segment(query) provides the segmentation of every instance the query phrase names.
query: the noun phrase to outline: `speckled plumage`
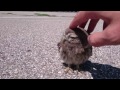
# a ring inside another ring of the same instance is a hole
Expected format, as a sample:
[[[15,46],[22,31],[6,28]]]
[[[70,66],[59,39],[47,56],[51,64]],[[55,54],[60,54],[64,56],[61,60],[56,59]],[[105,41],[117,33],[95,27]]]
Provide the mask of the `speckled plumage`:
[[[72,30],[68,28],[65,30],[65,32],[62,37],[59,43],[58,44],[58,48],[60,55],[64,62],[65,63],[69,65],[69,66],[71,65],[75,65],[80,66],[78,65],[82,64],[88,60],[91,55],[92,57],[92,46],[90,46],[87,40],[88,33],[83,29],[79,27],[77,28],[73,30]]]

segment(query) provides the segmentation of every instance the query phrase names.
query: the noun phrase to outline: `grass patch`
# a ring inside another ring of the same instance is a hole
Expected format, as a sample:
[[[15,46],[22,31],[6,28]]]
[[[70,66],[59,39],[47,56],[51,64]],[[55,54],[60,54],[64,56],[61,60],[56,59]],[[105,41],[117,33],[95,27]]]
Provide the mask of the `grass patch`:
[[[40,16],[45,16],[52,17],[56,17],[56,15],[51,15],[47,14],[35,13],[35,15]]]
[[[8,14],[14,14],[12,13],[5,13]]]

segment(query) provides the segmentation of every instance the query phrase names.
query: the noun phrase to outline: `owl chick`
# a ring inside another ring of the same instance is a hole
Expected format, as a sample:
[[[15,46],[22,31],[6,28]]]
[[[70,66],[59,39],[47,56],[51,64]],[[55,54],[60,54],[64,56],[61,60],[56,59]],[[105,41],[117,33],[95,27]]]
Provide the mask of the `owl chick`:
[[[90,45],[89,44],[87,40],[88,35],[90,35],[82,28],[78,27],[76,28],[73,30],[72,30],[68,28],[65,30],[65,32],[62,37],[59,43],[58,44],[58,50],[60,54],[61,59],[63,59],[64,63],[68,65],[69,69],[71,66],[71,65],[75,65],[78,71],[79,69],[79,65],[83,64],[84,63],[88,60],[91,55],[92,57],[92,46]]]

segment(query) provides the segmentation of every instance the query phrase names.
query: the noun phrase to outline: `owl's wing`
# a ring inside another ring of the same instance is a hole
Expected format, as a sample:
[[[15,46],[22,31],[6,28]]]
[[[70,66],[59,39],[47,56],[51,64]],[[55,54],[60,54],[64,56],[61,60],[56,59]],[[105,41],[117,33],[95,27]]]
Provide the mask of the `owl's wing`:
[[[60,41],[57,45],[58,49],[59,52],[60,49]]]
[[[92,56],[92,46],[91,46],[84,48],[86,54],[87,52],[87,55]]]

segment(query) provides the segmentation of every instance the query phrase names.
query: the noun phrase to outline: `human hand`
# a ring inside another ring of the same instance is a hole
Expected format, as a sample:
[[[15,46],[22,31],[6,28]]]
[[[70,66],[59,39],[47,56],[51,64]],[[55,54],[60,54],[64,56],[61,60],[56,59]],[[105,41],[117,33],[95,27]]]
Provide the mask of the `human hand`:
[[[93,31],[98,21],[101,19],[104,21],[103,26],[103,31],[101,32],[97,32],[92,34],[88,36],[88,41],[90,45],[97,47],[107,45],[120,45],[120,11],[81,11],[77,13],[70,25],[69,28],[73,29],[77,27],[78,26],[82,27],[83,28],[84,28],[88,20],[91,19],[90,23],[89,24],[87,32],[90,33]]]

